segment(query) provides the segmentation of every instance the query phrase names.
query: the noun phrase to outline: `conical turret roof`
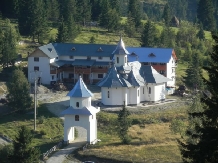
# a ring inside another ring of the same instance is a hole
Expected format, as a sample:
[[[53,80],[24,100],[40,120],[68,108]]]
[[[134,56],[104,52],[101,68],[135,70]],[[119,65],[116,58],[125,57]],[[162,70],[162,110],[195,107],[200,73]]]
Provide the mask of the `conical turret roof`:
[[[93,95],[91,91],[89,90],[88,89],[82,79],[80,75],[79,79],[74,87],[67,95],[67,96],[74,97],[92,97]]]
[[[122,37],[120,37],[120,39],[115,50],[114,50],[112,54],[116,54],[120,55],[131,54],[126,50],[125,45],[122,39]]]

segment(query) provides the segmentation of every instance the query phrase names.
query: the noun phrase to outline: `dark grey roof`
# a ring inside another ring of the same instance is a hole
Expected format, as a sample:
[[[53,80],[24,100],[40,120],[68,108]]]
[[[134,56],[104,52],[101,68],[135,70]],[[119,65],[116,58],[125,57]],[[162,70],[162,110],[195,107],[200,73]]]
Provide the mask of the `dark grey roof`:
[[[123,79],[124,78],[120,75],[118,73],[115,66],[113,65],[109,70],[106,76],[99,82],[96,84],[100,87],[130,87],[131,85],[127,80]]]
[[[84,107],[81,109],[76,109],[71,106],[62,112],[60,113],[63,115],[93,115],[98,112],[99,112],[99,110],[92,106],[88,107]]]
[[[144,79],[145,83],[162,83],[167,82],[172,80],[168,78],[167,78],[164,76],[160,74],[151,66],[141,66],[140,73],[140,74]]]
[[[95,44],[83,44],[65,43],[53,43],[53,48],[58,52],[56,53],[60,56],[88,56],[109,57],[113,57],[113,55],[112,53],[116,46],[114,45]]]
[[[132,86],[144,86],[145,85],[144,80],[141,76],[140,74],[136,74],[134,70],[131,70],[131,71],[128,76],[128,79],[127,79]]]
[[[128,54],[130,53],[126,50],[125,45],[122,39],[122,37],[120,37],[120,39],[115,50],[114,50],[112,54],[115,55],[115,54],[122,55]]]
[[[91,91],[89,90],[88,89],[82,79],[81,76],[80,77],[73,89],[67,94],[67,96],[74,97],[92,97],[93,95]]]

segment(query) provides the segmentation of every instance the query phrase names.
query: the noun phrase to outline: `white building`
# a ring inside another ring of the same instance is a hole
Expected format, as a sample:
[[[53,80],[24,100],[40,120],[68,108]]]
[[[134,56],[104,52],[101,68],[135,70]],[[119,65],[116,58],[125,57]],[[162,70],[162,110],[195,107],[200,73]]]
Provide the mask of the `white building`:
[[[33,82],[33,71],[39,71],[40,77],[40,83],[45,84],[49,84],[57,82],[71,82],[75,83],[79,78],[79,76],[82,76],[84,82],[88,84],[94,84],[100,81],[107,73],[111,63],[117,59],[114,52],[116,45],[92,44],[85,44],[63,43],[51,43],[40,47],[30,54],[28,58],[28,81]],[[159,48],[128,47],[126,47],[128,54],[124,57],[120,57],[119,63],[116,63],[117,66],[121,66],[122,61],[126,61],[125,66],[127,62],[139,61],[143,65],[150,65],[161,74],[168,78],[173,80],[167,82],[167,86],[171,87],[175,87],[175,77],[176,59],[177,61],[176,55],[173,49]]]
[[[125,105],[138,104],[143,101],[159,101],[165,99],[165,93],[166,83],[170,80],[157,72],[151,65],[143,66],[138,61],[130,62],[126,61],[129,54],[121,38],[114,52],[113,51],[114,57],[115,62],[109,70],[106,76],[99,82],[97,84],[101,89],[101,97],[102,95],[101,102],[105,105],[122,105],[125,101]]]
[[[96,114],[100,111],[99,107],[97,110],[95,107],[91,106],[91,98],[93,95],[87,88],[83,81],[81,77],[80,77],[73,89],[66,95],[70,97],[70,107],[63,111],[62,113],[64,116],[64,141],[67,143],[74,140],[75,126],[79,126],[85,128],[87,131],[87,140],[88,142],[93,144],[96,142],[97,138],[97,125]]]

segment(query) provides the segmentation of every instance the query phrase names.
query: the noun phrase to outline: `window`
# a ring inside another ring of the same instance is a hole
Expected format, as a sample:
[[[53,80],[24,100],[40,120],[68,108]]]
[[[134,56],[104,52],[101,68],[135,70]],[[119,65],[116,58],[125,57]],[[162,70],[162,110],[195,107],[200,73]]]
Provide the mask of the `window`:
[[[157,65],[157,63],[152,62],[152,65]]]
[[[174,69],[172,69],[172,73],[174,73]]]
[[[104,68],[102,66],[98,66],[99,70],[100,69]]]
[[[108,90],[108,98],[110,98],[110,94]]]
[[[98,78],[103,78],[103,74],[98,74]]]
[[[38,66],[34,66],[34,71],[39,71],[39,67]]]
[[[144,86],[143,88],[143,95],[144,93]]]
[[[52,80],[54,80],[54,75],[52,75]]]
[[[79,107],[79,102],[76,102],[76,107]]]
[[[34,62],[39,62],[39,57],[34,57]]]
[[[89,56],[87,56],[87,60],[91,60],[91,57]]]
[[[160,63],[160,65],[166,65],[166,63]]]
[[[74,57],[73,56],[69,56],[70,59],[74,59]]]
[[[79,115],[75,115],[75,121],[79,121]]]
[[[149,65],[149,63],[147,62],[142,63],[145,65]]]
[[[139,89],[138,91],[138,97],[139,95]]]
[[[99,55],[98,59],[102,59],[101,55],[100,57]]]
[[[69,79],[70,79],[74,78],[74,74],[70,73],[69,75]]]
[[[151,94],[151,87],[149,87],[149,94]]]
[[[119,57],[117,57],[117,63],[119,63]]]
[[[125,63],[127,63],[127,57],[125,57]]]
[[[58,57],[55,58],[58,59]]]

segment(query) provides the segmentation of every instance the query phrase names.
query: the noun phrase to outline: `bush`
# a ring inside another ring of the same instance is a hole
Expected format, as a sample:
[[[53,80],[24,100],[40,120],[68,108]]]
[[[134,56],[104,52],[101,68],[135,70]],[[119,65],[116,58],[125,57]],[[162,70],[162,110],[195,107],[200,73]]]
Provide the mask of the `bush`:
[[[40,116],[38,119],[39,124],[43,124],[45,120],[45,117],[44,116]]]
[[[45,130],[40,130],[40,134],[42,135],[46,135],[47,134]]]

